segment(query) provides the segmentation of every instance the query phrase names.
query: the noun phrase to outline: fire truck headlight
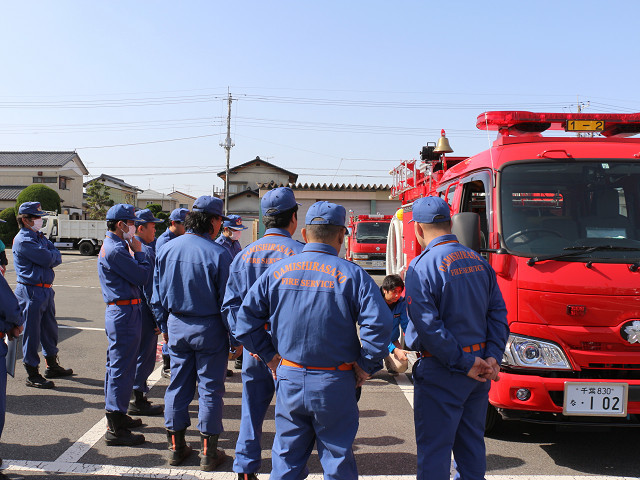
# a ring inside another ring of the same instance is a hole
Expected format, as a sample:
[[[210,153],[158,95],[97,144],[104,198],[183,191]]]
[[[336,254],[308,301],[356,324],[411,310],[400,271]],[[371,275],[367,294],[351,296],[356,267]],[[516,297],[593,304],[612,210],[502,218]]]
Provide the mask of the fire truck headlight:
[[[366,260],[369,258],[368,254],[354,253],[353,252],[352,257],[353,259],[362,260]]]
[[[545,369],[570,370],[571,365],[561,347],[552,342],[539,339],[511,334],[508,340],[502,362],[502,365],[507,367]]]

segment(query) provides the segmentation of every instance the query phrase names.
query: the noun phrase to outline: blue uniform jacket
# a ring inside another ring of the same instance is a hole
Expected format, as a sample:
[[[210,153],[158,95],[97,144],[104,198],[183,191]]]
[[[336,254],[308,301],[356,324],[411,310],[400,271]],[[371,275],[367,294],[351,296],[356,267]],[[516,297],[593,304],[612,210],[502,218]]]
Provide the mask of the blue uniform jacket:
[[[145,303],[145,308],[148,308],[149,315],[154,315],[150,312],[153,310],[151,306],[151,301],[153,293],[153,271],[149,276],[147,282],[139,287],[141,293],[141,297]],[[142,238],[136,235],[136,238],[141,242],[143,251],[144,251],[150,264],[152,270],[155,263],[156,250],[155,249],[156,241],[147,244],[142,239]]]
[[[6,333],[14,327],[21,325],[25,322],[24,321],[18,301],[3,275],[0,275],[0,332]]]
[[[286,229],[272,228],[266,231],[264,236],[246,247],[232,262],[222,310],[227,319],[232,337],[232,343],[236,343],[234,336],[236,321],[236,314],[250,288],[261,275],[274,263],[301,252],[304,245],[292,239],[290,234]]]
[[[231,257],[227,251],[208,237],[198,235],[192,232],[187,233],[171,241],[157,252],[153,286],[154,288],[152,304],[166,313],[160,318],[156,315],[156,319],[166,323],[167,313],[185,316],[212,318],[220,318],[222,305],[231,261]],[[216,292],[212,297],[211,292]]]
[[[302,253],[282,260],[270,267],[251,287],[237,314],[236,337],[249,351],[256,353],[266,362],[270,361],[277,352],[285,359],[307,366],[320,367],[336,367],[342,364],[356,361],[369,374],[381,369],[381,360],[388,354],[387,347],[391,335],[392,319],[391,313],[372,278],[359,266],[338,257],[335,248],[321,243],[310,243],[304,246]],[[270,324],[272,336],[264,329],[265,322]],[[360,327],[360,340],[356,326],[356,322]]]
[[[404,297],[400,297],[398,301],[391,305],[388,305],[393,316],[393,323],[391,335],[391,340],[388,346],[389,354],[392,354],[396,347],[393,342],[399,339],[400,335],[400,327],[405,333],[406,331],[409,320],[407,310],[407,305]]]
[[[156,242],[155,247],[155,252],[159,251],[160,247],[165,244],[171,240],[178,237],[177,236],[177,235],[172,232],[171,231],[171,230],[167,228],[155,241]]]
[[[239,241],[232,239],[222,234],[215,239],[216,243],[224,247],[230,254],[234,259],[237,254],[241,252],[242,248]]]
[[[21,228],[14,240],[13,246],[14,266],[18,282],[28,284],[52,284],[54,280],[55,276],[53,268],[61,264],[62,261],[60,252],[56,249],[52,242],[47,239],[42,233],[33,231],[26,228]]]
[[[127,300],[140,298],[140,289],[148,280],[153,268],[145,248],[132,256],[127,243],[113,232],[109,231],[103,243],[98,260],[98,274],[103,296],[105,303],[110,303],[119,300]]]
[[[474,353],[463,352],[463,347],[486,342],[483,358],[494,357],[500,364],[509,333],[505,304],[497,283],[495,273],[489,264],[474,251],[458,243],[454,234],[439,236],[428,244],[425,250],[410,263],[405,279],[408,308],[410,321],[405,336],[406,343],[412,350],[429,352],[452,371],[467,374],[476,359]]]

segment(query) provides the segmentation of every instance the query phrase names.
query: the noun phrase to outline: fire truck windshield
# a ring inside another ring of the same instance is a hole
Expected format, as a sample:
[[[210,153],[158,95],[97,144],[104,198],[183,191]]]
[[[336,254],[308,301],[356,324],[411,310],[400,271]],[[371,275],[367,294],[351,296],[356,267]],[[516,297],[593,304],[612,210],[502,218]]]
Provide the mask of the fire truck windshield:
[[[356,231],[356,241],[359,243],[382,244],[386,244],[389,226],[389,222],[363,222],[357,224]]]
[[[586,259],[596,262],[637,262],[640,256],[640,162],[622,161],[618,159],[598,159],[508,164],[502,169],[500,177],[501,232],[504,245],[510,253],[520,256],[556,257],[562,261],[582,261]]]

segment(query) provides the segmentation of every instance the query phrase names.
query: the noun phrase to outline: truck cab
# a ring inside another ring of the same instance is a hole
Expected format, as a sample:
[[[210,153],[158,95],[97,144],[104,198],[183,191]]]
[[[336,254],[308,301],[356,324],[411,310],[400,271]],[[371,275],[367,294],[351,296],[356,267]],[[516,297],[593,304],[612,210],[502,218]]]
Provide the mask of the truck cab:
[[[386,265],[386,255],[387,237],[389,230],[389,226],[392,216],[390,215],[355,215],[351,211],[348,226],[349,234],[346,239],[346,249],[345,258],[359,265],[366,270],[384,270]]]

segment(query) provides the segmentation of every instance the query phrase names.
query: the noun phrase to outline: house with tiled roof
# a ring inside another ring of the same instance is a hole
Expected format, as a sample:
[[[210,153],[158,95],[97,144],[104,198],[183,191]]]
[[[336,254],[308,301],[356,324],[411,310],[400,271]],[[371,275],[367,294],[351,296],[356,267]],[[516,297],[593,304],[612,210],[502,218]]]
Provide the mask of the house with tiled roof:
[[[148,205],[153,204],[161,205],[163,212],[170,212],[177,207],[178,203],[176,199],[169,195],[161,193],[151,189],[147,189],[137,195],[137,207],[141,209],[147,208]]]
[[[119,178],[104,174],[99,176],[84,183],[85,188],[90,183],[96,181],[105,184],[108,188],[110,198],[115,204],[120,203],[130,204],[135,206],[137,203],[137,195],[143,191],[136,186],[128,184]]]
[[[76,151],[0,151],[0,209],[14,206],[19,193],[25,188],[33,184],[44,184],[57,192],[61,199],[62,212],[77,218],[82,217],[83,199],[83,176],[89,173]]]

